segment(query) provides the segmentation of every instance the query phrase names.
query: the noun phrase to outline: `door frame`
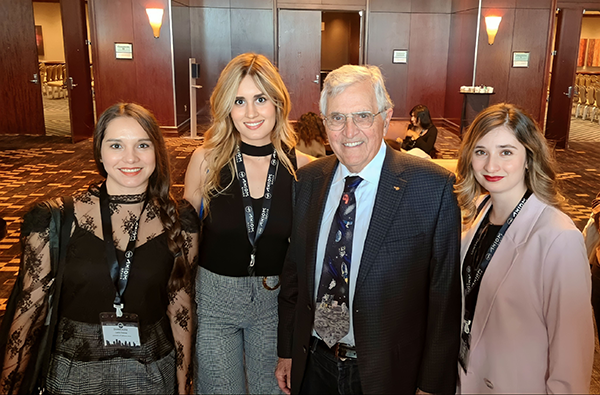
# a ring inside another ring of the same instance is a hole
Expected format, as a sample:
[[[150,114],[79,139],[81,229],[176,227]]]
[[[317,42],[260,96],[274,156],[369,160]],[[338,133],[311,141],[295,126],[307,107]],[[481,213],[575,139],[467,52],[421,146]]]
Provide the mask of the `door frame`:
[[[18,1],[7,1],[0,3],[0,12],[6,20],[0,30],[0,45],[3,49],[2,72],[0,79],[0,134],[23,135],[46,135],[42,94],[42,85],[36,41],[33,5],[32,1],[20,0]]]
[[[368,28],[367,18],[369,5],[367,4],[366,8],[363,6],[355,6],[351,5],[343,6],[338,5],[334,6],[322,5],[318,6],[314,5],[304,5],[278,6],[273,8],[274,14],[274,64],[280,69],[279,59],[280,57],[280,32],[279,15],[281,11],[313,11],[320,12],[322,17],[323,12],[358,13],[360,25],[359,40],[359,65],[365,64],[367,36]],[[322,48],[320,47],[319,55],[320,57]],[[322,86],[323,81],[320,81],[320,85]],[[321,78],[319,72],[318,76]]]
[[[87,32],[88,22],[86,16],[84,3],[78,0],[60,0],[61,17],[63,21],[70,21],[68,28],[66,23],[62,23],[65,61],[67,72],[66,87],[68,91],[69,111],[71,134],[71,139],[73,143],[84,140],[92,136],[95,124],[91,80],[90,59]]]
[[[573,5],[559,9],[557,20],[554,49],[550,56],[554,56],[552,66],[548,99],[545,126],[545,135],[547,139],[555,143],[555,148],[568,148],[568,142],[573,98],[568,92],[573,90],[577,67],[577,56],[579,49],[579,40],[581,32],[581,26],[584,8],[579,5]]]
[[[365,64],[366,62],[365,56],[367,49],[366,47],[368,31],[368,13],[369,5],[365,6],[346,5],[308,5],[297,4],[293,5],[273,6],[274,22],[274,62],[279,68],[279,10],[301,10],[337,12],[358,12],[360,16],[360,23],[361,29],[359,41],[359,64]]]

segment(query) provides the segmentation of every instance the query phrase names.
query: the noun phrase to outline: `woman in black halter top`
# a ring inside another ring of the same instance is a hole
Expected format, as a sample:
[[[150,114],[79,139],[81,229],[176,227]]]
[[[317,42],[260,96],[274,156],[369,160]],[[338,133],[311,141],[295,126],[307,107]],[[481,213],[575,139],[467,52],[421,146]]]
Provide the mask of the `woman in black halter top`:
[[[197,313],[198,319],[195,386],[197,393],[280,393],[274,373],[277,362],[276,342],[278,317],[277,302],[279,279],[291,232],[292,206],[292,186],[296,168],[309,162],[311,158],[290,148],[295,146],[296,138],[287,118],[290,110],[289,94],[274,66],[263,55],[243,54],[235,58],[225,67],[211,96],[212,125],[205,135],[205,144],[194,152],[186,173],[185,196],[199,212],[202,222],[202,234],[196,290]]]

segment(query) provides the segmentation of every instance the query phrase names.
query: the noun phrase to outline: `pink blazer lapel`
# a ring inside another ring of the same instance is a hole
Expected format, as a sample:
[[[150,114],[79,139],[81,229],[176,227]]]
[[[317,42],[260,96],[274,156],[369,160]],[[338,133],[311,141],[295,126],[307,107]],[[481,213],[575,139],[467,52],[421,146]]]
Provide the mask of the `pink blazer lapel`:
[[[546,205],[537,199],[535,195],[531,196],[503,238],[490,263],[483,278],[477,301],[476,314],[472,327],[471,350],[476,348],[484,332],[501,285],[507,277],[514,263],[520,247],[525,244],[534,226]],[[461,258],[463,259],[474,235],[481,221],[489,209],[489,203],[480,214],[472,227],[463,234],[464,238],[461,250]]]

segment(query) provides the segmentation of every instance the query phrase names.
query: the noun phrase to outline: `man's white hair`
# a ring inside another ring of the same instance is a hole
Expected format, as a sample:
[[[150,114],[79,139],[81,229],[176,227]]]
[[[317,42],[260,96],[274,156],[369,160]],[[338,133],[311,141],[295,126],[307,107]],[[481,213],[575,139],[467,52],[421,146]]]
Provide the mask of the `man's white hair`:
[[[393,104],[385,87],[384,80],[381,71],[377,66],[367,65],[362,66],[352,65],[345,65],[329,73],[325,80],[322,92],[320,98],[320,111],[325,117],[327,114],[327,101],[332,98],[342,93],[345,89],[354,84],[369,80],[372,84],[375,94],[378,108],[378,112],[384,111],[390,108],[393,108]],[[385,119],[386,113],[381,113],[382,118]]]

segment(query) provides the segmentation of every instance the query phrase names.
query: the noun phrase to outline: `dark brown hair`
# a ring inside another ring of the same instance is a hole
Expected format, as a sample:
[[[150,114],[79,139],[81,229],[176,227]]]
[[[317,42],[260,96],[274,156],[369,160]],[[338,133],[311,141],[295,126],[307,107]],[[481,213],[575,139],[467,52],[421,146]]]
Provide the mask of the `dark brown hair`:
[[[106,179],[107,173],[101,161],[101,149],[106,129],[111,121],[119,117],[127,117],[135,119],[148,135],[154,148],[155,156],[155,169],[148,181],[147,193],[150,201],[154,201],[159,209],[161,221],[165,229],[167,236],[169,250],[174,254],[175,260],[168,285],[170,292],[175,292],[189,285],[191,278],[191,271],[183,248],[185,240],[181,232],[181,226],[176,202],[171,193],[170,189],[171,185],[169,157],[163,136],[156,119],[151,112],[138,104],[130,103],[118,103],[106,109],[97,122],[93,137],[93,149],[94,157],[99,173]]]
[[[425,105],[419,104],[412,108],[409,114],[412,118],[413,114],[419,121],[422,129],[429,129],[433,124],[431,118],[430,113],[428,109]]]

